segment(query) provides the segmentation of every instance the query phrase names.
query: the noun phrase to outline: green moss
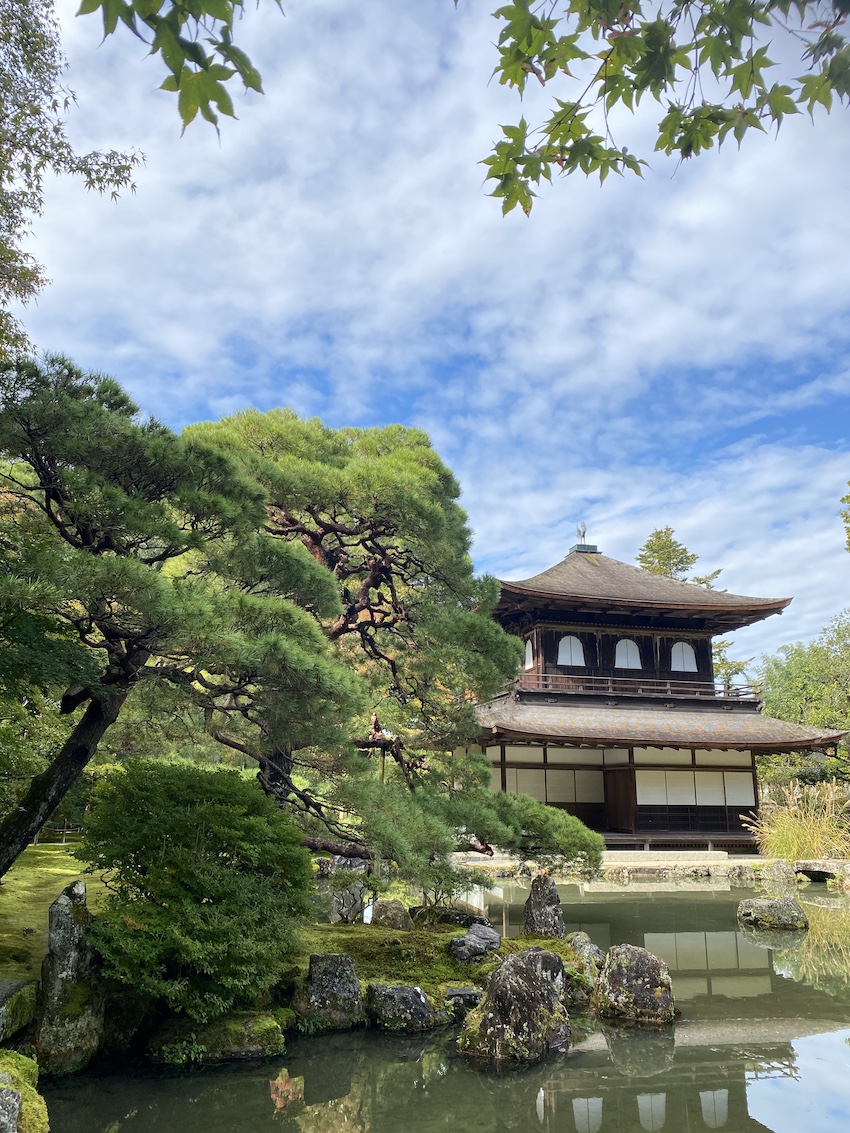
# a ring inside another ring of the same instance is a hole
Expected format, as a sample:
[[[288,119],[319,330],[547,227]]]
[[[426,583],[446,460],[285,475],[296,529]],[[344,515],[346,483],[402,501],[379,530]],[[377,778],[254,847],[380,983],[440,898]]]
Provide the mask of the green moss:
[[[285,1044],[278,1012],[256,1012],[246,1011],[232,1013],[212,1023],[201,1025],[185,1018],[175,1019],[160,1030],[148,1048],[149,1057],[155,1062],[176,1065],[215,1063],[241,1058],[277,1056],[285,1052]],[[294,1019],[294,1012],[288,1011],[279,1014]]]
[[[27,848],[4,877],[0,889],[0,976],[12,979],[38,978],[42,960],[47,951],[48,909],[66,886],[77,879],[85,879],[89,906],[96,909],[106,889],[98,878],[84,877],[84,867],[67,846],[48,844]]]
[[[5,1037],[11,1036],[30,1023],[35,1018],[38,996],[38,985],[34,982],[29,982],[12,995],[6,1003],[5,1032]]]
[[[81,1017],[91,1007],[94,996],[92,985],[87,981],[80,980],[67,982],[63,988],[61,1007],[59,1013],[60,1018],[64,1020],[71,1020]]]
[[[456,961],[449,950],[450,939],[464,935],[466,929],[457,926],[435,925],[402,931],[361,924],[351,925],[314,925],[302,933],[302,950],[296,964],[302,979],[306,977],[310,953],[347,954],[353,956],[357,977],[363,991],[369,983],[398,984],[420,986],[436,1011],[443,1009],[445,992],[448,988],[475,985],[484,987],[488,978],[506,955],[518,953],[537,945],[561,955],[570,978],[578,982],[584,982],[583,970],[575,952],[563,940],[526,936],[503,939],[498,954],[491,954],[479,963],[463,964]]]
[[[21,1093],[21,1107],[18,1123],[18,1133],[49,1133],[49,1122],[46,1104],[36,1089],[38,1078],[38,1066],[34,1061],[14,1051],[0,1049],[0,1072],[8,1073],[12,1080],[12,1088]]]

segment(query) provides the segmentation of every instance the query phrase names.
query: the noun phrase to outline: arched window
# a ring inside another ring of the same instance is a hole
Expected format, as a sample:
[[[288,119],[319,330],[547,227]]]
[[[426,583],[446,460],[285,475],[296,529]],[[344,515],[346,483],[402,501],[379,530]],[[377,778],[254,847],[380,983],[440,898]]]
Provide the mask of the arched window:
[[[671,658],[671,670],[677,672],[697,672],[697,665],[695,653],[693,646],[689,642],[680,641],[674,643],[672,647]]]
[[[527,670],[534,668],[534,647],[531,639],[527,639],[525,647],[525,659],[524,668]]]
[[[617,642],[615,657],[615,667],[623,669],[641,669],[641,662],[639,650],[636,642],[630,639],[622,639]]]
[[[561,637],[558,644],[557,665],[585,666],[585,662],[583,646],[580,640],[576,636],[570,635]]]

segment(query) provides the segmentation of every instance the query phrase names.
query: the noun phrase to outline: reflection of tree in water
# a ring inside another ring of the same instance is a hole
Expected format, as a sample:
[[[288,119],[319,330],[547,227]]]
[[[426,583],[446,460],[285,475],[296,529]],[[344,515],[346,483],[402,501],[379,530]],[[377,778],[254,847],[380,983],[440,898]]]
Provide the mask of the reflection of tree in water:
[[[805,901],[804,905],[810,926],[797,948],[777,951],[774,955],[775,966],[796,980],[836,996],[844,1001],[850,1000],[850,917],[850,910],[845,899],[835,898],[836,904],[827,906]]]
[[[293,1133],[395,1133],[408,1128],[433,1131],[468,1127],[486,1133],[673,1133],[722,1129],[737,1133],[766,1133],[765,1127],[748,1114],[746,1082],[752,1078],[797,1076],[791,1044],[756,1045],[753,1049],[698,1047],[675,1053],[672,1029],[660,1031],[609,1027],[592,1048],[526,1070],[498,1075],[471,1068],[455,1055],[452,1034],[434,1038],[432,1044],[399,1040],[402,1049],[393,1050],[393,1041],[355,1043],[304,1063],[296,1057],[291,1064],[300,1076],[282,1075],[271,1083],[273,1092],[285,1099],[274,1125]],[[345,1054],[351,1084],[345,1096],[329,1097],[330,1092],[344,1089],[346,1074],[332,1082],[334,1064]]]

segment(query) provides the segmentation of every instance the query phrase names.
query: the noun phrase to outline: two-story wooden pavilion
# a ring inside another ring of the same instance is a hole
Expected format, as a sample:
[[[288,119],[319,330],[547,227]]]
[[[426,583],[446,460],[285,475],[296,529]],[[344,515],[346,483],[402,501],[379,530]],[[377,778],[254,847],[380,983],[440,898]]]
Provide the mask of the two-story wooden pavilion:
[[[756,691],[718,687],[713,673],[712,637],[782,612],[792,599],[761,599],[714,590],[660,576],[599,554],[595,545],[575,545],[562,562],[526,581],[503,581],[496,615],[503,626],[525,640],[525,665],[515,689],[478,708],[484,750],[492,762],[492,789],[526,794],[575,814],[605,836],[607,845],[647,847],[651,844],[743,848],[753,842],[740,817],[757,809],[755,754],[834,749],[842,735],[763,716]]]

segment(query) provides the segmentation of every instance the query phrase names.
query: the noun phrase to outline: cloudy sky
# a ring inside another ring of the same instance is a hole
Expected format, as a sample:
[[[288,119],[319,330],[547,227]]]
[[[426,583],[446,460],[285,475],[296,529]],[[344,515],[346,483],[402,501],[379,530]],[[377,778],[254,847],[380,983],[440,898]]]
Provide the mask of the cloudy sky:
[[[517,212],[504,219],[482,183],[481,159],[499,135],[498,123],[543,119],[549,95],[535,87],[524,103],[488,79],[494,64],[492,5],[452,0],[292,0],[283,16],[268,0],[245,16],[239,38],[263,73],[266,94],[236,98],[238,122],[225,121],[220,135],[198,123],[182,139],[172,97],[158,91],[160,67],[128,36],[101,45],[98,18],[73,19],[74,4],[60,0],[71,86],[78,96],[70,131],[78,148],[137,148],[147,157],[134,194],[110,204],[65,181],[51,184],[33,245],[54,282],[24,318],[37,345],[118,377],[146,410],[176,427],[248,407],[287,405],[337,426],[402,423],[424,427],[460,480],[474,533],[476,566],[503,577],[523,578],[558,561],[574,541],[579,520],[603,552],[630,562],[653,527],[668,526],[732,592],[796,598],[782,617],[738,633],[733,654],[746,657],[812,636],[850,600],[850,562],[839,511],[850,473],[850,209],[850,110],[786,120],[779,137],[748,138],[740,155],[731,145],[684,165],[656,157],[644,180],[610,178],[604,187],[572,177],[542,192],[529,220]],[[648,118],[624,123],[619,141],[651,150]]]

